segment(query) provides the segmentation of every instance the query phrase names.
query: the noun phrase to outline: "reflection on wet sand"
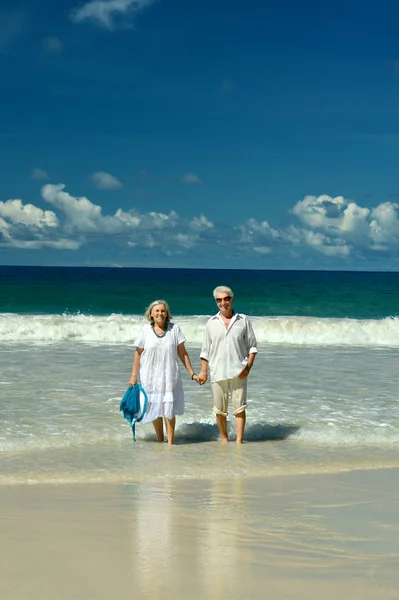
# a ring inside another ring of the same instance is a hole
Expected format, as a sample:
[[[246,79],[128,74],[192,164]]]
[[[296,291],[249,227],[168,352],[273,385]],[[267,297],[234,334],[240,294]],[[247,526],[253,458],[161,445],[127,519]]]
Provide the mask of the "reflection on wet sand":
[[[240,506],[243,506],[243,499],[244,493],[243,486],[244,478],[234,478],[230,480],[216,480],[211,482],[209,486],[209,501],[203,513],[202,526],[202,532],[198,540],[199,562],[202,574],[203,597],[212,600],[224,600],[231,599],[240,587],[240,581],[248,580],[250,573],[250,562],[248,554],[248,548],[244,542],[245,534],[245,526],[243,517],[240,513]]]
[[[143,597],[157,598],[174,589],[182,596],[183,589],[192,597],[225,600],[233,597],[242,580],[250,577],[250,567],[249,548],[245,545],[244,494],[244,481],[241,477],[230,480],[218,480],[203,482],[190,482],[191,493],[182,494],[181,486],[170,480],[145,485],[140,488],[137,494],[130,528],[133,560],[132,569],[135,581]]]
[[[140,484],[112,485],[95,484],[73,485],[3,486],[0,495],[0,598],[16,600],[131,600],[137,598],[145,600],[233,600],[274,598],[288,600],[335,600],[339,597],[354,600],[398,600],[399,532],[397,514],[397,499],[399,495],[398,470],[381,470],[330,475],[275,477],[252,479],[241,476],[212,479],[152,479]]]
[[[131,499],[134,505],[130,517],[133,577],[142,598],[156,598],[230,600],[247,597],[263,599],[265,592],[284,593],[286,598],[318,598],[323,588],[323,599],[335,599],[336,594],[351,590],[351,599],[356,600],[395,598],[392,594],[399,582],[395,566],[399,558],[399,544],[394,526],[393,497],[388,492],[382,504],[379,492],[361,483],[348,485],[353,479],[353,473],[335,476],[295,478],[295,482],[282,478],[250,480],[243,477],[209,480],[158,480],[141,486]],[[388,533],[391,522],[393,530]]]

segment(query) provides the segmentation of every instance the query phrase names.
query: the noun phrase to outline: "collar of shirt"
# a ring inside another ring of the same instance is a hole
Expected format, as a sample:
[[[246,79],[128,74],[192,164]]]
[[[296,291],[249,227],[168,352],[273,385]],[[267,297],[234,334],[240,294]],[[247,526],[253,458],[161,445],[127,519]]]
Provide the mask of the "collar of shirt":
[[[235,312],[234,313],[230,321],[229,325],[226,329],[227,333],[231,328],[235,321],[244,317],[245,316],[239,313]],[[218,312],[211,318],[214,320],[219,320],[223,325],[225,328],[225,323],[222,318],[220,314],[220,312]]]

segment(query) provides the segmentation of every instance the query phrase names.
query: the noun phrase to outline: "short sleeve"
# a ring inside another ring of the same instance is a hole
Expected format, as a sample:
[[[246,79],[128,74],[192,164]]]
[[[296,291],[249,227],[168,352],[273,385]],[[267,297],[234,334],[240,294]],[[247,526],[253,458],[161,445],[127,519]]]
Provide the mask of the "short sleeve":
[[[173,326],[175,335],[176,343],[176,345],[178,345],[185,342],[187,340],[186,339],[179,325],[175,324]]]
[[[142,328],[140,332],[134,342],[134,346],[140,348],[144,348],[145,338],[145,328]]]

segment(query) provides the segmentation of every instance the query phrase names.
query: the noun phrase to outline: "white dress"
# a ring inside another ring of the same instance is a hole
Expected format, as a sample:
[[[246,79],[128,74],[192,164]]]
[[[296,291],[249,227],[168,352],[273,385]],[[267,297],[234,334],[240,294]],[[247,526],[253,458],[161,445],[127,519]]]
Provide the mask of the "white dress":
[[[144,326],[134,343],[137,348],[143,348],[140,358],[140,381],[148,396],[147,410],[142,422],[147,423],[151,422],[159,417],[165,417],[169,419],[184,413],[184,396],[181,375],[179,368],[179,359],[176,347],[186,340],[178,324],[169,323],[165,335],[161,337],[157,336],[150,324]]]

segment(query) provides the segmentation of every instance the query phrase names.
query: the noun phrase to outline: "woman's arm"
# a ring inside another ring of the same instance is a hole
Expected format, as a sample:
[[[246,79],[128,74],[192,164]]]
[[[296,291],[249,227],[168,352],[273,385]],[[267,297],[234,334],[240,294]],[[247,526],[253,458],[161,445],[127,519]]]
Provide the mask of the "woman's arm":
[[[138,348],[137,346],[135,353],[133,361],[132,370],[132,374],[130,378],[129,383],[132,387],[133,386],[137,383],[138,379],[138,374],[140,366],[140,361],[141,353],[143,352],[144,348]]]
[[[184,342],[178,344],[177,349],[178,355],[181,361],[186,369],[188,373],[191,378],[192,379],[198,382],[198,377],[195,373],[185,346]]]

